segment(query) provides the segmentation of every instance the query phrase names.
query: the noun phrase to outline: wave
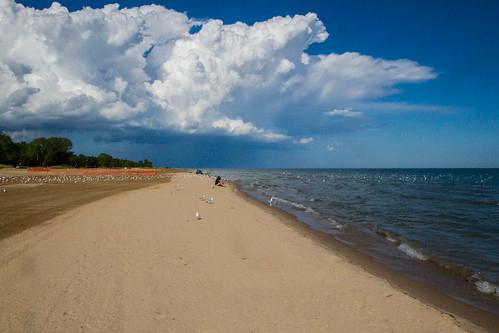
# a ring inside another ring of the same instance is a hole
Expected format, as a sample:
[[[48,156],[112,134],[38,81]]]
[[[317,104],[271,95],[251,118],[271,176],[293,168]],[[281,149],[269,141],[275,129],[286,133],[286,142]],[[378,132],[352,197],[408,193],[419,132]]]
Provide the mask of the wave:
[[[401,240],[395,235],[373,226],[373,231],[384,238],[387,241],[396,245],[397,249],[412,259],[423,261],[428,261],[452,273],[457,274],[472,283],[476,290],[482,293],[499,297],[499,286],[480,277],[479,274],[474,273],[468,269],[458,267],[427,256],[420,250],[415,248],[406,242]],[[317,212],[310,207],[288,200],[275,196],[271,196],[269,202],[272,205],[283,204],[304,212],[319,215]],[[340,230],[345,226],[339,223],[334,219],[328,216],[327,220],[333,228]],[[318,199],[308,201],[313,202]]]
[[[378,235],[384,238],[388,241],[395,244],[399,245],[401,242],[396,236],[386,231],[379,228],[378,226],[374,225],[369,225],[368,228],[375,232]]]
[[[390,236],[386,236],[386,240],[392,243],[398,243],[396,244],[400,243],[400,241]]]
[[[282,203],[286,205],[290,206],[298,210],[308,213],[318,214],[314,209],[308,206],[305,206],[301,204],[295,202],[280,198],[276,196],[270,196],[272,197],[269,199],[269,203],[272,207],[272,205],[277,205],[277,203]]]
[[[474,284],[475,288],[480,292],[487,294],[494,295],[494,296],[499,297],[499,286],[492,283],[482,278],[479,274],[475,273],[470,277],[470,281]]]
[[[327,219],[334,228],[339,229],[343,229],[344,227],[345,226],[339,223],[335,220],[333,218],[329,218]]]
[[[403,252],[410,257],[417,260],[426,261],[428,260],[434,264],[451,272],[459,275],[464,278],[470,282],[474,285],[475,289],[482,293],[491,295],[499,297],[499,286],[491,282],[484,279],[478,273],[474,273],[468,269],[464,268],[457,267],[453,265],[447,263],[447,264],[433,258],[429,258],[421,252],[412,247],[408,244],[400,241],[389,236],[384,237],[389,241],[394,243],[398,243],[398,249]]]
[[[409,244],[402,242],[401,242],[398,247],[398,249],[410,257],[418,260],[425,261],[428,259],[424,254],[410,246]]]

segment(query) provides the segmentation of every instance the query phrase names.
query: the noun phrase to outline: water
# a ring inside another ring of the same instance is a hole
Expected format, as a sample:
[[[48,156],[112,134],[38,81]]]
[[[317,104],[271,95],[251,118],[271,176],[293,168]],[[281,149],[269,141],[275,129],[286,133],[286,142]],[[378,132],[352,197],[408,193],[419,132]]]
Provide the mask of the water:
[[[239,183],[243,191],[293,214],[313,228],[332,234],[338,239],[358,248],[372,257],[418,280],[430,282],[452,296],[495,312],[499,312],[499,169],[301,169],[285,170],[272,169],[268,170],[210,170],[210,174],[216,174]],[[461,281],[449,279],[442,271],[459,277]]]

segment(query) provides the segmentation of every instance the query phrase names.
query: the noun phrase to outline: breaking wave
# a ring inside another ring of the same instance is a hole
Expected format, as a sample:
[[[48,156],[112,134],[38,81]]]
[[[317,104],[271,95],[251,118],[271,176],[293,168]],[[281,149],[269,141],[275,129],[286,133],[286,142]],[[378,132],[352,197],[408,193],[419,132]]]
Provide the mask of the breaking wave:
[[[424,254],[410,246],[409,244],[403,242],[399,244],[398,249],[410,257],[418,260],[425,261],[428,259]]]
[[[308,213],[318,214],[314,209],[308,206],[305,206],[299,203],[280,198],[276,196],[272,196],[269,200],[269,204],[272,206],[278,206],[279,203],[287,205],[301,211]]]

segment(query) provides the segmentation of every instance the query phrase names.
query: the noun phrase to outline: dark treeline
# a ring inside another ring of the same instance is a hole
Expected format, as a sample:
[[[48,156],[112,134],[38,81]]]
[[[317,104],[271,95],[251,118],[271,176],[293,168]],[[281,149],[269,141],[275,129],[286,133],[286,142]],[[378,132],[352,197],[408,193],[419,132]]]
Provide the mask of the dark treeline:
[[[59,166],[86,167],[90,168],[97,167],[152,167],[152,161],[145,160],[136,162],[128,160],[115,158],[108,154],[102,153],[97,156],[76,155],[71,151],[72,147],[72,142],[68,139],[63,137],[37,138],[30,142],[13,142],[9,136],[0,131],[0,165],[25,166]]]

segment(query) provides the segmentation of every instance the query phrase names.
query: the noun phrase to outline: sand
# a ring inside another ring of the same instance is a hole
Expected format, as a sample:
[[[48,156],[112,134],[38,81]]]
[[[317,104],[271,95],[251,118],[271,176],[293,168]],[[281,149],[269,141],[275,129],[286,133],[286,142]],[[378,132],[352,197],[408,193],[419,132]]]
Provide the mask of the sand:
[[[233,188],[211,188],[212,179],[182,174],[165,183],[122,193],[79,207],[1,241],[0,250],[0,332],[463,332],[463,322],[407,295],[384,280],[371,274],[296,230],[291,223],[235,194]],[[202,201],[202,195],[215,198],[213,205]],[[202,219],[195,219],[196,210],[200,212]]]
[[[121,192],[145,187],[157,183],[162,183],[168,181],[170,172],[164,169],[56,169],[36,172],[25,169],[0,169],[0,240],[22,231],[84,204]]]

